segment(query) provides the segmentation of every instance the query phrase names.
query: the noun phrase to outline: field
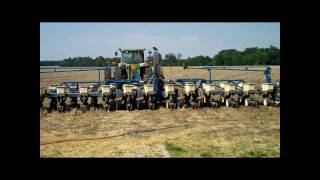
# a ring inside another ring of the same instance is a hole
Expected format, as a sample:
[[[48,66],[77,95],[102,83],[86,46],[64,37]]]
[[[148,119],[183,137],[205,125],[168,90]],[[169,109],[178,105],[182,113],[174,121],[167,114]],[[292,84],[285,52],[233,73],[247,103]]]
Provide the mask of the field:
[[[280,157],[280,108],[266,107],[253,108],[241,106],[237,109],[222,107],[216,110],[205,108],[194,110],[190,109],[170,110],[162,108],[154,111],[149,110],[106,112],[102,110],[91,111],[86,113],[74,110],[61,114],[56,112],[50,113],[40,113],[40,157]],[[40,74],[40,86],[46,86],[53,83],[59,84],[63,80],[96,80],[99,72],[90,71],[86,72],[69,72]],[[212,74],[214,79],[244,79],[249,82],[262,83],[264,78],[263,72],[216,71]],[[208,78],[208,72],[204,70],[186,70],[176,67],[167,67],[163,69],[166,79],[194,77]],[[275,82],[280,80],[280,66],[272,66],[272,78]]]

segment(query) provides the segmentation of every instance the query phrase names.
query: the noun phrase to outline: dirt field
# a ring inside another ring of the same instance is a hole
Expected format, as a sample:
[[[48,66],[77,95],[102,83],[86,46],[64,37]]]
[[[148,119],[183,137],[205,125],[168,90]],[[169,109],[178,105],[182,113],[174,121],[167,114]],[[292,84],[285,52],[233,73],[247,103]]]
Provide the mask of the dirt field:
[[[153,111],[149,110],[108,112],[100,110],[84,113],[74,110],[61,114],[56,112],[50,113],[40,113],[40,157],[280,157],[280,109],[278,108],[260,106],[259,108],[241,107],[237,109],[222,107],[216,110],[205,108],[197,110],[188,109],[174,110],[162,109]],[[40,74],[40,86],[46,86],[53,83],[59,84],[61,80],[97,80],[98,74],[94,71],[87,72],[73,72]],[[264,76],[262,72],[215,71],[212,78],[219,79],[229,78],[238,79],[244,79],[249,82],[263,82]],[[181,68],[169,67],[163,69],[165,77],[169,79],[193,77],[208,78],[208,72],[204,70],[185,70]],[[280,80],[280,67],[275,65],[272,69],[272,78],[275,82]]]

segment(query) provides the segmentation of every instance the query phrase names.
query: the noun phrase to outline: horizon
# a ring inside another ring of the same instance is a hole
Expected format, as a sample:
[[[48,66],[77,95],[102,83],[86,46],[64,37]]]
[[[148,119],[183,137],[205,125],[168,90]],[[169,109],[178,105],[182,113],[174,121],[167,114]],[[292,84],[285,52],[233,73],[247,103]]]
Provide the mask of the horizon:
[[[93,57],[91,56],[75,56],[73,57],[67,57],[63,59],[59,60],[41,60],[40,58],[40,61],[63,61],[64,59],[71,58],[84,57],[88,57],[94,59],[100,56]],[[190,58],[194,58],[198,56],[200,56],[207,57],[204,55],[197,55],[197,56],[182,58],[176,60],[184,60]],[[121,58],[119,57],[109,57],[101,56],[104,58]],[[209,55],[208,57],[212,58],[219,53],[218,51],[218,53],[211,57]],[[163,58],[166,54],[164,54],[164,55],[160,53]],[[269,47],[264,47],[266,48],[270,48],[270,46],[272,46],[274,45],[270,45]],[[256,47],[246,47],[249,48],[256,48]],[[273,46],[277,48],[280,49],[279,47]],[[225,50],[231,50],[229,49],[222,49]],[[261,48],[262,47],[258,47],[257,48]],[[235,49],[238,51],[240,50]],[[245,50],[240,51],[242,52]]]

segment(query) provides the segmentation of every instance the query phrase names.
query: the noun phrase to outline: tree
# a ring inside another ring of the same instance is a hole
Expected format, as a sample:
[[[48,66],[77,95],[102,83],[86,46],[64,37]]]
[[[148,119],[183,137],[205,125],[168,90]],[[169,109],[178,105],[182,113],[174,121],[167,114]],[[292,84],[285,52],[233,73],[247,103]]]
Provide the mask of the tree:
[[[172,53],[169,53],[165,55],[165,57],[161,63],[163,64],[161,65],[168,66],[172,66],[177,64],[177,60],[176,55]]]
[[[203,56],[187,57],[187,59],[181,59],[182,56],[179,52],[177,56],[175,54],[171,53],[166,54],[164,59],[159,62],[163,66],[182,66],[184,62],[186,65],[193,66],[210,66],[214,65],[218,66],[231,65],[229,66],[236,65],[280,65],[280,49],[274,46],[270,46],[269,48],[259,48],[257,47],[247,48],[243,51],[238,51],[235,49],[231,49],[223,50],[219,52],[212,58],[208,56]],[[86,57],[70,57],[62,60],[59,63],[60,66],[106,66],[107,64],[111,64],[111,61],[115,61],[118,63],[120,62],[120,58],[104,58],[103,56],[99,56],[94,59],[88,56]],[[153,60],[153,56],[148,56],[146,60]],[[159,52],[160,58],[161,60],[161,55]],[[50,62],[46,62],[47,64]]]
[[[181,59],[182,55],[183,54],[179,53],[177,55],[177,59]]]

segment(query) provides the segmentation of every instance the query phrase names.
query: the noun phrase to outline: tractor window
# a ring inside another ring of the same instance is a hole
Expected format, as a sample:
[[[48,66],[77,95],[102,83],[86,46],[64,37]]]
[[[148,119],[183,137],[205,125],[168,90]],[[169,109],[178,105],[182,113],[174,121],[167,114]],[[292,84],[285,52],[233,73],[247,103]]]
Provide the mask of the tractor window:
[[[137,64],[143,62],[143,57],[140,53],[136,52],[123,52],[123,61],[124,63],[133,64]]]

